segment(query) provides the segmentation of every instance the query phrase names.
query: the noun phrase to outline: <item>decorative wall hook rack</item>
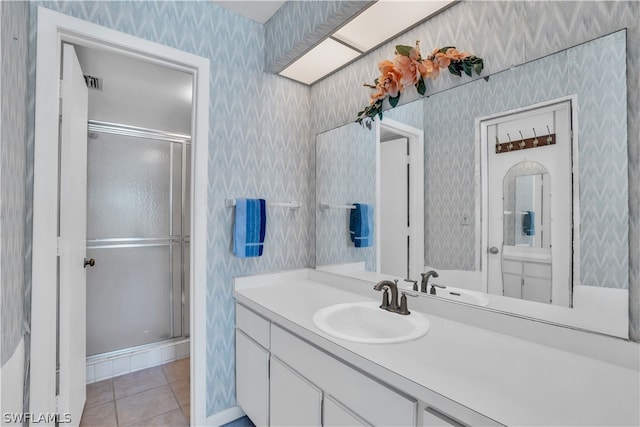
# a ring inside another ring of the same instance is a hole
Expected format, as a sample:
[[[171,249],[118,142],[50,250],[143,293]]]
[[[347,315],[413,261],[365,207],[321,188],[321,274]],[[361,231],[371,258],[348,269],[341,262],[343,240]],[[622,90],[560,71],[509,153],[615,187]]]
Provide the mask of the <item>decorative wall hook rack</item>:
[[[507,134],[508,142],[500,142],[496,134],[495,153],[503,153],[527,149],[556,144],[556,133],[552,134],[550,133],[545,137],[538,138],[534,128],[533,130],[534,138],[524,138],[521,131],[519,131],[522,140],[514,142],[511,139],[509,132]],[[546,130],[549,130],[548,125]]]

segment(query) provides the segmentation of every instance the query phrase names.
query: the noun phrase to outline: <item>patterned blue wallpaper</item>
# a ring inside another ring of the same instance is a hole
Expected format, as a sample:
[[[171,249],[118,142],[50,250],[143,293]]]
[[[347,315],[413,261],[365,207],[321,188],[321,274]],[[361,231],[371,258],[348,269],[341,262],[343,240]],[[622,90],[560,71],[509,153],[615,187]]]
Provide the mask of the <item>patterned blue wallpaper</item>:
[[[0,180],[0,239],[2,243],[0,250],[0,309],[2,330],[0,332],[1,339],[0,366],[4,364],[13,354],[23,335],[23,306],[25,282],[25,233],[26,109],[24,102],[27,89],[27,42],[28,8],[26,3],[14,2],[2,2],[0,14],[2,21],[0,38],[1,46],[1,99]]]
[[[476,118],[577,93],[578,123],[574,124],[578,137],[578,165],[580,185],[580,261],[581,285],[628,288],[629,244],[627,178],[627,157],[625,32],[619,32],[492,76],[488,82],[481,80],[437,94],[425,100],[425,134],[429,136],[425,144],[426,183],[425,192],[426,208],[425,225],[429,237],[425,242],[426,264],[451,269],[473,269],[477,249],[474,226],[460,226],[459,213],[466,213],[475,218],[475,190],[474,167],[477,148],[474,142]],[[596,69],[587,65],[606,62],[610,66]]]
[[[515,64],[521,64],[627,27],[628,40],[626,53],[628,94],[627,107],[629,218],[628,225],[629,261],[630,336],[640,342],[640,97],[636,96],[640,88],[640,51],[636,48],[640,43],[640,3],[633,1],[506,2],[474,1],[458,3],[426,23],[422,24],[316,84],[312,88],[312,110],[321,113],[314,125],[314,132],[319,133],[353,121],[357,113],[367,102],[368,94],[361,84],[375,79],[378,62],[393,56],[393,46],[398,43],[407,44],[420,39],[424,50],[443,45],[454,45],[484,58],[486,66],[485,73],[489,74],[508,69]],[[468,83],[471,79],[443,76],[427,85],[427,92],[431,95],[459,85]],[[418,98],[415,94],[405,94],[400,102],[404,104]]]
[[[357,124],[353,123],[316,135],[316,204],[325,203],[336,205],[350,205],[354,203],[367,203],[375,206],[375,133]],[[349,210],[337,208],[316,211],[316,265],[340,264],[350,262],[365,261],[366,269],[373,272],[376,268],[374,247],[356,248],[350,240],[349,233]]]
[[[48,2],[31,4],[31,47],[35,46],[35,30],[36,8],[38,4],[57,11],[211,59],[209,122],[209,190],[207,256],[207,414],[212,415],[235,405],[233,276],[312,266],[314,226],[312,176],[314,172],[310,112],[309,87],[264,72],[264,31],[262,25],[219,7],[211,2],[197,1],[158,2],[120,1],[98,2]],[[295,211],[281,208],[269,208],[264,257],[239,260],[230,253],[233,210],[225,206],[225,197],[260,197],[274,201],[300,200],[304,208]],[[34,52],[32,48],[29,75],[32,95],[35,75]],[[33,135],[31,131],[28,149],[33,152]],[[33,121],[33,102],[29,105],[30,117]]]

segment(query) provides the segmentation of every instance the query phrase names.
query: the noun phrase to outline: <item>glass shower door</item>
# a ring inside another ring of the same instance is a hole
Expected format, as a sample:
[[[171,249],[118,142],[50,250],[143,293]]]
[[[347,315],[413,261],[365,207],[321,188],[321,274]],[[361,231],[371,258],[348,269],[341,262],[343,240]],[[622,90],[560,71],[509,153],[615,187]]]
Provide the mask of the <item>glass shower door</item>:
[[[188,313],[184,309],[188,304],[188,249],[189,243],[187,213],[189,190],[187,161],[190,150],[188,140],[169,140],[162,133],[146,130],[134,134],[131,127],[104,124],[94,127],[88,140],[87,256],[96,260],[95,266],[87,271],[87,355],[100,354],[188,335]]]

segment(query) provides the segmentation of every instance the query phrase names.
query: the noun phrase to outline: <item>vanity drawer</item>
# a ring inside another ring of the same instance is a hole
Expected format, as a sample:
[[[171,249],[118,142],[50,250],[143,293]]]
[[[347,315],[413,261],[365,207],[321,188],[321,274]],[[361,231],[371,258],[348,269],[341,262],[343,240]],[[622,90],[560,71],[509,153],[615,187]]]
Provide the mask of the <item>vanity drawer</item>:
[[[518,261],[513,261],[504,259],[502,267],[503,267],[503,272],[505,273],[509,273],[517,275],[521,275],[522,273],[522,262]]]
[[[528,262],[524,262],[524,275],[529,276],[550,279],[551,277],[551,265],[549,264],[536,263]]]
[[[236,304],[236,328],[241,330],[248,336],[268,350],[269,346],[270,322],[264,318],[240,304]]]
[[[303,341],[299,338],[272,324],[271,333],[271,353],[276,356],[292,368],[356,414],[359,417],[376,425],[396,425],[411,426],[416,425],[417,407],[417,402],[387,387],[334,358],[323,351]]]

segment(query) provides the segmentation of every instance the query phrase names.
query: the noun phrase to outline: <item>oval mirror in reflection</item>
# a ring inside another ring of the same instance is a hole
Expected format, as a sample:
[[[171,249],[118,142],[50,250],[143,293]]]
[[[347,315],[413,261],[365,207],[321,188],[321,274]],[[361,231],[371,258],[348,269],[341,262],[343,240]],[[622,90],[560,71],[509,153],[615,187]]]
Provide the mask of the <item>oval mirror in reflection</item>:
[[[549,249],[551,240],[550,216],[551,200],[550,176],[546,168],[541,163],[526,161],[514,165],[505,175],[503,185],[504,231],[504,246],[539,248]]]
[[[505,175],[503,182],[503,238],[502,263],[503,295],[522,299],[548,303],[552,302],[552,267],[550,218],[551,202],[551,179],[548,170],[541,163],[530,161],[523,161],[512,166]]]

